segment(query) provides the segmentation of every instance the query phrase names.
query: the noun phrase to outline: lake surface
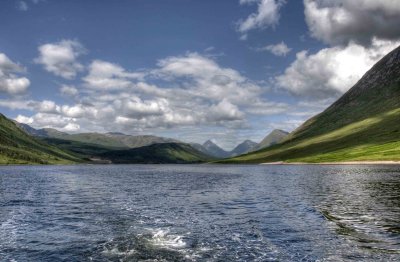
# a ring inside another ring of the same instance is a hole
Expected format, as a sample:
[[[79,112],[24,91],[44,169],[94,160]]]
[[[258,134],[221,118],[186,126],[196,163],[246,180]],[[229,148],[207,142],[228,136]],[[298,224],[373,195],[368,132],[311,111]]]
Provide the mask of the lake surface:
[[[80,166],[0,166],[0,261],[339,261],[400,261],[400,166],[255,166],[173,165],[84,165]]]

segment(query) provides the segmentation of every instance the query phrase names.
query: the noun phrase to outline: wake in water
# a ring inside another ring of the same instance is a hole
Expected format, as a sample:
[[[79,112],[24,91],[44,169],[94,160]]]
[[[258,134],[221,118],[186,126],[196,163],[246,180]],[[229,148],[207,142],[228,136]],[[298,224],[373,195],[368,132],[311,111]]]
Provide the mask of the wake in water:
[[[400,168],[395,166],[376,167],[346,166],[131,166],[88,166],[0,167],[0,191],[2,198],[0,208],[0,260],[9,261],[144,261],[373,261],[400,261],[400,196]]]

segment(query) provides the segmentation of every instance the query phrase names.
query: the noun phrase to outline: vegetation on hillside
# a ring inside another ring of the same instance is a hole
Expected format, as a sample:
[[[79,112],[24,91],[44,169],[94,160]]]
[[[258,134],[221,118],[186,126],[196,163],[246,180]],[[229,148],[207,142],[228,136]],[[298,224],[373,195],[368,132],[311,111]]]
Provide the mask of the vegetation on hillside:
[[[112,161],[112,163],[140,163],[155,164],[178,163],[199,163],[208,161],[212,160],[209,156],[195,149],[188,144],[178,143],[164,143],[160,144],[155,144],[147,146],[125,150],[108,151],[97,155],[103,159],[107,159]]]
[[[30,136],[24,132],[12,121],[0,114],[0,164],[65,164],[79,162],[82,160],[78,157],[59,149],[35,138]]]
[[[223,163],[255,163],[280,161],[293,162],[324,162],[374,160],[400,160],[400,60],[396,57],[400,57],[400,46],[380,61],[351,89],[322,113],[310,119],[292,133],[281,143],[249,154],[221,161]]]

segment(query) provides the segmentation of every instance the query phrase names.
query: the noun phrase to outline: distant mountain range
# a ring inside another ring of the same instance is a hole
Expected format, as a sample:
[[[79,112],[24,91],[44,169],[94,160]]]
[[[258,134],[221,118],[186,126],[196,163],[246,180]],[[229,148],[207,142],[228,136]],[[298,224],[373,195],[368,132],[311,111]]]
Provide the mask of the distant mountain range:
[[[250,140],[246,140],[243,142],[237,145],[234,149],[230,151],[226,151],[210,140],[207,140],[203,145],[197,144],[190,144],[195,148],[200,151],[216,158],[224,158],[233,157],[248,153],[257,150],[276,144],[283,140],[289,133],[285,131],[276,129],[270,133],[259,143]]]
[[[347,92],[323,112],[308,120],[288,136],[279,144],[242,156],[222,161],[224,163],[256,163],[282,161],[291,162],[318,162],[357,161],[394,160],[400,160],[400,46],[387,55],[376,64]]]
[[[37,129],[31,127],[31,126],[13,121],[17,126],[27,134],[38,138],[44,143],[49,144],[70,153],[84,161],[88,161],[104,163],[195,163],[236,156],[249,152],[253,150],[261,145],[250,140],[246,140],[238,145],[232,151],[226,151],[214,143],[210,140],[206,141],[203,145],[197,144],[189,144],[173,139],[148,135],[134,136],[113,132],[103,134],[101,133],[88,133],[70,134],[49,128]],[[274,130],[269,136],[269,142],[262,141],[264,146],[278,142],[281,138],[275,134],[278,130]],[[283,134],[288,134],[282,131],[279,131]]]
[[[288,162],[319,162],[393,160],[400,160],[400,46],[386,56],[369,70],[356,85],[323,112],[311,118],[290,134],[281,130],[274,130],[259,143],[247,140],[239,144],[232,151],[226,151],[210,140],[202,144],[189,144],[173,139],[147,135],[133,136],[113,132],[104,134],[94,133],[69,134],[53,129],[35,129],[27,125],[12,121],[0,114],[0,164],[59,164],[83,162],[116,163],[196,163],[225,158],[218,163],[257,163],[283,161]]]
[[[86,133],[70,134],[53,129],[49,128],[39,129],[35,129],[29,126],[29,125],[17,123],[17,125],[29,134],[35,136],[46,138],[53,138],[85,143],[94,144],[107,147],[118,148],[134,148],[146,146],[154,144],[167,143],[182,143],[179,141],[174,139],[154,136],[150,135],[133,136],[115,132],[105,133],[106,134],[98,133]]]

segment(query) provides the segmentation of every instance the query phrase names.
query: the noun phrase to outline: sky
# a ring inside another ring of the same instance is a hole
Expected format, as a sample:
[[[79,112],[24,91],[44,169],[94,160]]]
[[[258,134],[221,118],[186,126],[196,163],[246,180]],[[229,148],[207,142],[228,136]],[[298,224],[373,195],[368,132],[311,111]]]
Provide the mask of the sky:
[[[247,139],[258,142],[273,129],[293,130],[310,117],[322,111],[355,84],[369,68],[390,51],[400,45],[400,0],[148,0],[115,1],[107,0],[68,1],[54,0],[2,0],[0,4],[0,112],[8,117],[37,128],[53,128],[70,133],[93,132],[120,132],[132,135],[149,134],[174,138],[187,142],[201,143],[210,139],[227,150]]]

